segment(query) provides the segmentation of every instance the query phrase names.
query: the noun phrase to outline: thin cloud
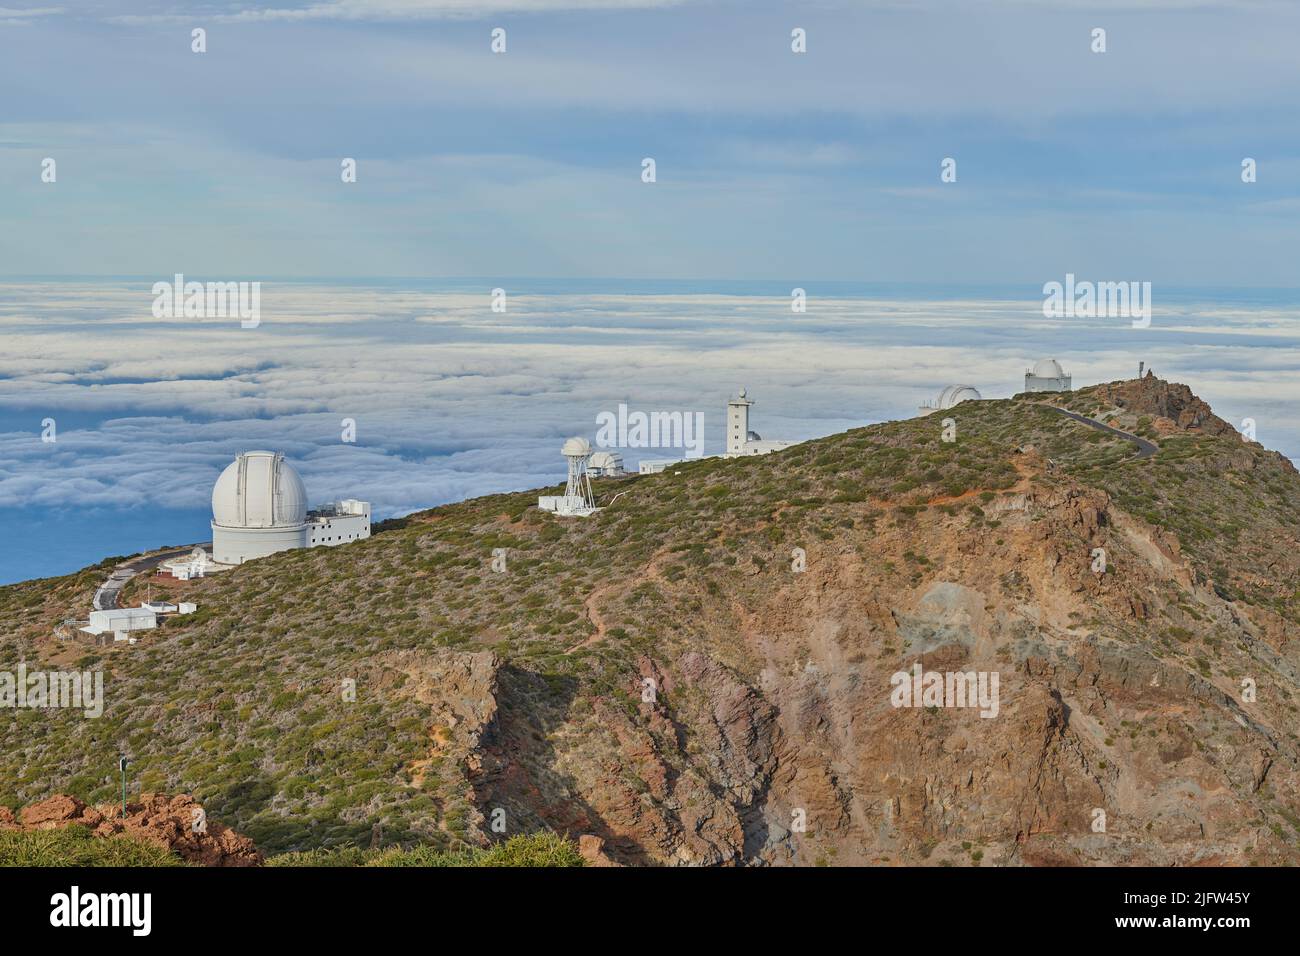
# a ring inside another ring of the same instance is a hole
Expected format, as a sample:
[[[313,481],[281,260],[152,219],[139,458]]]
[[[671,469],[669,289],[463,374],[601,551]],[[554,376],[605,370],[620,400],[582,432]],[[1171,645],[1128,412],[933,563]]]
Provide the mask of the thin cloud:
[[[28,24],[39,18],[45,18],[59,15],[65,12],[63,8],[53,7],[19,9],[13,8],[0,7],[0,25],[21,25]]]
[[[205,17],[213,22],[295,22],[332,20],[351,21],[412,21],[450,19],[477,19],[504,14],[537,14],[602,11],[639,10],[679,6],[688,0],[331,0],[297,7],[269,7],[240,9]],[[115,23],[175,22],[195,20],[194,14],[168,13],[153,14],[125,14],[111,18]]]

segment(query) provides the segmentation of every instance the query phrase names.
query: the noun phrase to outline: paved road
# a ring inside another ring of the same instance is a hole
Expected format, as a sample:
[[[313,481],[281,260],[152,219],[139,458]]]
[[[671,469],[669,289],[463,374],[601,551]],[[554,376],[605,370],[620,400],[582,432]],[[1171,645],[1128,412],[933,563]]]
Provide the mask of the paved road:
[[[187,554],[197,545],[191,545],[170,549],[134,559],[117,566],[106,580],[95,593],[92,606],[97,610],[107,610],[117,608],[122,588],[134,576],[146,570],[152,569],[162,562],[176,556]]]
[[[1045,405],[1056,412],[1095,429],[1126,440],[1134,444],[1138,449],[1138,453],[1130,460],[1135,461],[1152,457],[1158,450],[1158,446],[1148,440],[1059,407],[1051,405]]]

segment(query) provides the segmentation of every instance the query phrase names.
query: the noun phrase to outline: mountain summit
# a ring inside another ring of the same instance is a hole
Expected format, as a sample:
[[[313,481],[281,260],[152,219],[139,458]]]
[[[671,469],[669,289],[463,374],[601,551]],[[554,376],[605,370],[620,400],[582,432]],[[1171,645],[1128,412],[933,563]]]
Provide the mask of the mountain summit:
[[[597,481],[598,515],[568,521],[535,510],[536,492],[478,498],[377,526],[374,537],[339,548],[284,552],[183,587],[200,611],[170,620],[134,647],[92,648],[56,642],[51,625],[90,600],[100,570],[0,588],[6,660],[105,669],[105,715],[21,710],[0,729],[0,802],[18,806],[61,791],[89,801],[114,799],[116,752],[124,749],[142,789],[194,793],[212,817],[251,836],[266,853],[350,843],[478,844],[541,828],[599,837],[613,860],[634,864],[1223,864],[1300,862],[1297,713],[1300,617],[1300,477],[1287,459],[1243,438],[1186,387],[1150,377],[1064,393],[967,402],[933,416],[860,428],[761,457],[698,460],[664,474]]]

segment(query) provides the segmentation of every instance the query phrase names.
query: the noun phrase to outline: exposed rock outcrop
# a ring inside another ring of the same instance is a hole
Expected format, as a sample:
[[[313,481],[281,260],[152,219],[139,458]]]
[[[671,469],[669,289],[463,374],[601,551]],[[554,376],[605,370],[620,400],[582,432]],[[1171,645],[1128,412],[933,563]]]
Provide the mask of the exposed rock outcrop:
[[[146,793],[135,803],[127,803],[125,818],[120,804],[89,806],[72,796],[60,794],[21,808],[16,820],[11,812],[0,813],[0,829],[45,830],[77,825],[89,828],[95,836],[104,837],[121,834],[157,845],[176,853],[188,862],[206,866],[256,866],[263,862],[263,856],[250,839],[218,823],[208,820],[202,807],[188,794],[172,796]]]
[[[1194,430],[1220,436],[1237,435],[1236,431],[1229,423],[1215,415],[1209,405],[1195,395],[1187,385],[1158,379],[1148,372],[1147,377],[1099,385],[1094,392],[1097,398],[1137,415],[1165,419],[1181,430]]]

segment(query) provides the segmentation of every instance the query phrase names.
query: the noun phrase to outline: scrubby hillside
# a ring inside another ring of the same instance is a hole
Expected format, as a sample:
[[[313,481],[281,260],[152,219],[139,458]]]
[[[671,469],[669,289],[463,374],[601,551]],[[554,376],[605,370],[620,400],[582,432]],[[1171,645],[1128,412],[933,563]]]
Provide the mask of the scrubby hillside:
[[[1243,440],[1186,389],[1150,378],[1059,395],[967,403],[941,415],[862,428],[759,458],[699,461],[669,473],[597,483],[607,509],[587,521],[538,513],[534,493],[488,497],[411,516],[354,545],[281,554],[186,586],[200,613],[174,619],[134,647],[72,650],[49,637],[52,622],[88,604],[100,571],[0,588],[4,657],[106,668],[104,717],[20,710],[0,724],[0,802],[20,804],[63,790],[89,800],[112,799],[115,753],[126,748],[142,789],[193,792],[214,818],[251,836],[267,854],[340,845],[420,844],[452,850],[538,829],[601,836],[613,858],[630,863],[1287,863],[1300,859],[1297,716],[1300,616],[1300,476],[1283,457]],[[997,717],[972,709],[891,707],[891,675],[919,661],[926,670],[996,672],[1001,683]],[[1149,458],[1128,438],[1064,416],[1051,402],[1157,444]],[[955,419],[955,442],[943,441],[943,417]],[[493,549],[505,549],[506,571],[492,570]]]
[[[426,846],[369,850],[352,847],[286,853],[266,860],[265,865],[276,867],[573,867],[588,865],[574,843],[553,833],[514,836],[489,848],[476,848],[457,851],[435,851]],[[187,865],[181,856],[154,842],[128,834],[100,836],[84,825],[75,824],[57,828],[23,831],[0,829],[0,867],[171,867]]]

